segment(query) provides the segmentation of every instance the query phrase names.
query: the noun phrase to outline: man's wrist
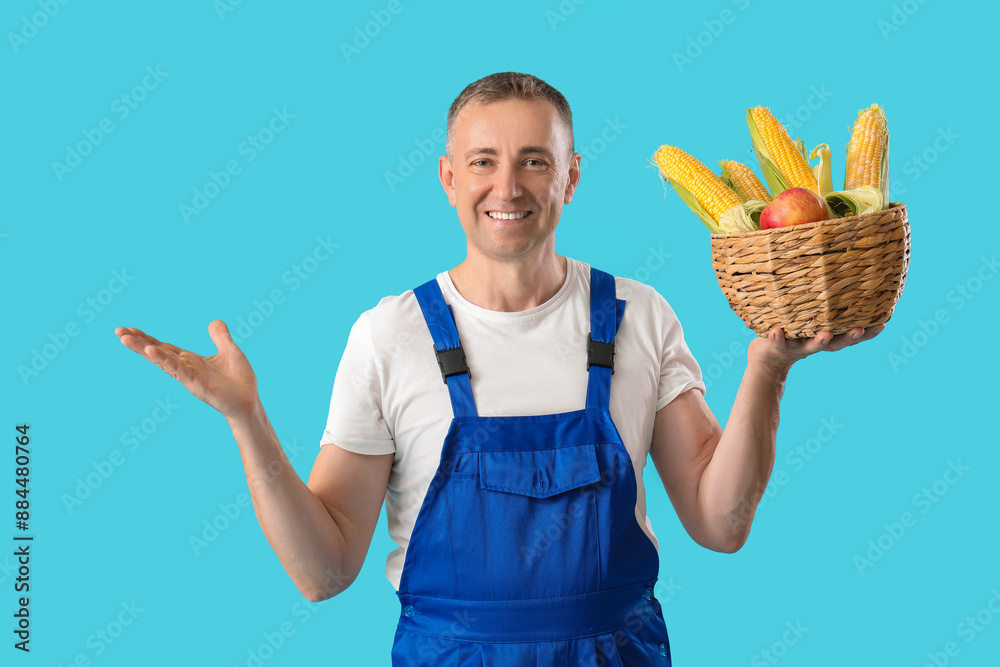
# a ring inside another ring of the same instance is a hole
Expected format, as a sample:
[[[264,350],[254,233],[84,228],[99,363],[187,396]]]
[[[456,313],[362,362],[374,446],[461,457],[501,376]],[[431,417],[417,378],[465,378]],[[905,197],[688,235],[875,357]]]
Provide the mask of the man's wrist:
[[[260,397],[256,397],[253,404],[234,414],[225,416],[230,427],[234,432],[239,431],[245,432],[263,426],[266,419],[266,415],[259,398]]]
[[[784,382],[791,367],[794,361],[784,358],[778,359],[769,354],[767,349],[755,349],[756,345],[758,348],[766,346],[767,340],[762,338],[751,342],[748,351],[748,368],[755,368],[757,372],[772,377],[779,382]]]
[[[758,383],[764,383],[775,386],[782,389],[787,378],[788,373],[791,369],[792,363],[785,360],[770,359],[763,355],[751,355],[748,361],[747,373],[751,374]]]
[[[766,375],[772,378],[777,382],[783,383],[787,378],[788,372],[790,371],[792,364],[787,362],[780,362],[761,360],[757,362],[758,372]]]

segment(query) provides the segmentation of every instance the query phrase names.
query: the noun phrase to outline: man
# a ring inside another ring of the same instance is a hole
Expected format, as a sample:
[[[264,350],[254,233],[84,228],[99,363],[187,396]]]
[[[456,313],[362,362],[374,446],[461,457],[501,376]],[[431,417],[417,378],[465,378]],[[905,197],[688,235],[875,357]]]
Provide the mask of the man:
[[[779,329],[750,343],[747,366],[726,430],[722,429],[704,401],[704,385],[672,310],[654,289],[554,253],[554,233],[564,205],[570,203],[580,179],[580,154],[573,152],[572,117],[563,95],[537,77],[507,72],[486,77],[468,86],[450,107],[446,156],[439,159],[439,178],[467,236],[467,257],[458,266],[365,312],[354,326],[335,380],[326,430],[308,484],[303,484],[287,460],[258,398],[254,372],[220,320],[208,326],[219,353],[207,359],[157,340],[136,329],[115,329],[123,343],[181,381],[187,389],[225,415],[237,440],[260,525],[295,585],[313,602],[332,597],[352,583],[364,561],[384,499],[396,548],[385,569],[401,601],[401,614],[392,653],[394,664],[670,664],[669,640],[653,589],[658,573],[658,548],[646,515],[642,468],[650,455],[673,505],[691,538],[709,549],[732,553],[743,545],[773,465],[779,401],[788,370],[795,361],[823,349],[835,350],[872,338],[884,327],[787,342]]]

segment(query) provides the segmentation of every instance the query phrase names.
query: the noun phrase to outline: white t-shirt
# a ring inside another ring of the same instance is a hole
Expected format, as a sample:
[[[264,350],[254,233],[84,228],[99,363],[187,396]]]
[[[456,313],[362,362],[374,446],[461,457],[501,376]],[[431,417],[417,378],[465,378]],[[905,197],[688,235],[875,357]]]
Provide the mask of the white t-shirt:
[[[440,461],[441,448],[453,415],[449,394],[436,362],[432,338],[412,290],[382,299],[376,307],[363,313],[353,326],[335,378],[329,414],[320,445],[335,444],[349,451],[368,454],[395,454],[385,502],[390,537],[398,546],[387,557],[386,576],[397,591],[407,546],[421,504]],[[438,274],[437,282],[451,307],[470,371],[472,392],[480,417],[552,414],[585,408],[588,377],[586,343],[590,328],[590,265],[567,257],[567,278],[557,293],[542,305],[520,312],[495,312],[467,302],[456,290],[447,271]],[[684,341],[681,326],[666,300],[649,285],[615,276],[616,298],[627,301],[615,343],[615,368],[610,387],[610,414],[632,459],[638,485],[635,513],[639,524],[658,548],[646,511],[642,471],[648,457],[655,412],[689,388],[705,389],[700,370]]]

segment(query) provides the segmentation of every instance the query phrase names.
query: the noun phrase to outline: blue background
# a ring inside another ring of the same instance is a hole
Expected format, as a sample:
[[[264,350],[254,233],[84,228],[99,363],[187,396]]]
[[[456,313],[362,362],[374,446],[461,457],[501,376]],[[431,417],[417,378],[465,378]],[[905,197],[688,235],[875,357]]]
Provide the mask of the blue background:
[[[268,545],[251,510],[237,446],[223,417],[118,342],[114,326],[134,326],[201,355],[215,353],[206,325],[219,317],[233,330],[278,289],[283,299],[241,342],[258,376],[262,402],[298,473],[307,478],[323,430],[334,376],[352,322],[385,295],[400,293],[461,262],[465,240],[435,174],[448,105],[467,83],[496,70],[530,71],[562,90],[574,109],[576,143],[593,155],[557,232],[557,251],[654,286],[672,303],[709,383],[707,401],[724,425],[741,378],[750,333],[726,305],[711,268],[708,232],[648,165],[661,143],[679,145],[712,167],[722,158],[752,160],[744,110],[766,104],[808,145],[831,143],[838,183],[850,125],[858,109],[879,102],[890,120],[893,200],[906,202],[912,227],[912,261],[904,294],[886,330],[876,340],[844,351],[814,355],[792,369],[782,404],[774,477],[746,547],[731,556],[699,548],[684,532],[650,464],[646,471],[649,514],[661,545],[661,593],[676,665],[929,664],[994,665],[1000,642],[1000,574],[997,570],[996,405],[997,243],[990,205],[995,129],[996,6],[940,2],[841,2],[832,6],[752,0],[624,5],[597,0],[472,4],[390,3],[99,3],[11,0],[0,12],[4,132],[0,258],[5,312],[2,423],[10,438],[2,456],[4,544],[13,536],[13,426],[31,424],[32,653],[12,649],[14,558],[0,557],[2,664],[202,665],[387,664],[399,605],[383,570],[390,543],[382,515],[363,572],[341,596],[313,606],[299,594]],[[187,221],[181,211],[231,160],[240,171]],[[270,124],[276,110],[295,116],[252,159],[243,142]],[[114,126],[69,172],[52,166],[100,127]],[[322,237],[337,249],[297,284],[289,273],[315,252]],[[208,523],[226,527],[197,552],[190,542]],[[174,407],[162,424],[151,420],[158,400]],[[97,632],[116,632],[119,616],[132,622],[109,644]],[[144,441],[122,440],[131,428],[145,425]],[[140,100],[125,117],[121,95]],[[51,357],[28,374],[35,352]],[[122,290],[113,271],[131,276]]]

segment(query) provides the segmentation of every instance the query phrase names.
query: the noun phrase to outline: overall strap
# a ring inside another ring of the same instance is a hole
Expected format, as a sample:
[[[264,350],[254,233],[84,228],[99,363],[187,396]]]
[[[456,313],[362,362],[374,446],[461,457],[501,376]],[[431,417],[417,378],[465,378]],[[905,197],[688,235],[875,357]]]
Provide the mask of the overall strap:
[[[626,301],[616,298],[614,276],[591,267],[590,303],[591,331],[588,343],[588,381],[586,405],[588,409],[596,408],[605,410],[609,409],[610,393],[610,383],[614,365],[614,346],[616,333],[620,325]]]
[[[435,353],[444,381],[448,387],[452,405],[454,417],[477,416],[477,411],[471,389],[470,374],[460,342],[451,307],[446,302],[435,278],[418,287],[413,290],[433,340]]]

